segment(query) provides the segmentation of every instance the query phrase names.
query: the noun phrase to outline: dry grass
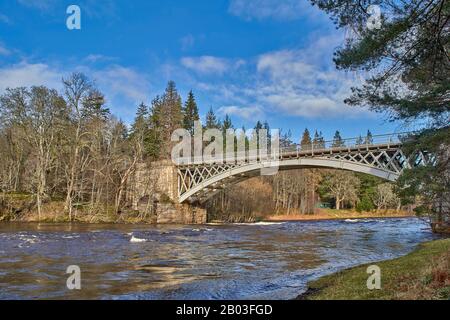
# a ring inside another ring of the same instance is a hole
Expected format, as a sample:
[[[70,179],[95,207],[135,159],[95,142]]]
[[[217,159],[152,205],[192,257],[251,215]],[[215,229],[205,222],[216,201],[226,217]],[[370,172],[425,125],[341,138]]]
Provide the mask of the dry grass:
[[[295,221],[318,220],[347,219],[370,218],[376,218],[399,217],[409,217],[414,215],[410,213],[405,211],[390,210],[367,212],[358,212],[351,210],[318,209],[317,208],[315,213],[309,215],[301,214],[275,215],[264,218],[264,220],[269,221]]]
[[[396,299],[417,300],[427,300],[446,299],[450,299],[450,253],[446,252],[439,256],[433,257],[429,265],[425,266],[421,271],[419,276],[411,279],[404,278],[400,278],[400,287],[398,288],[398,292],[395,296]]]

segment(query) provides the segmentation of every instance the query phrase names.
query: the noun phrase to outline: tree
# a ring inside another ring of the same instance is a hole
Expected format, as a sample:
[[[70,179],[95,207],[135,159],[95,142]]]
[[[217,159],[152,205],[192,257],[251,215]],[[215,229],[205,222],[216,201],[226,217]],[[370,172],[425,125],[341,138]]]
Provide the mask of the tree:
[[[176,88],[175,82],[169,81],[162,97],[158,97],[153,100],[150,120],[151,124],[150,127],[151,131],[147,141],[149,154],[155,159],[170,159],[172,147],[175,144],[171,142],[171,136],[174,131],[183,127],[183,122],[182,103],[181,98]]]
[[[134,150],[138,153],[137,156],[139,160],[143,160],[145,148],[144,144],[147,136],[149,132],[148,123],[148,107],[142,102],[138,107],[136,112],[136,116],[130,130],[130,140],[133,146],[134,146]]]
[[[362,70],[368,75],[363,85],[352,89],[352,94],[345,102],[351,105],[367,106],[372,110],[388,114],[391,120],[401,120],[407,123],[427,123],[421,130],[410,136],[405,143],[411,145],[411,153],[419,149],[436,156],[435,165],[404,170],[398,182],[398,188],[405,201],[420,197],[423,202],[423,212],[428,211],[440,224],[445,222],[444,216],[450,216],[450,208],[441,205],[448,196],[448,170],[448,152],[440,152],[449,149],[450,143],[449,115],[450,111],[450,45],[450,4],[447,0],[375,1],[344,1],[312,0],[310,1],[329,14],[339,27],[353,30],[353,36],[344,45],[336,51],[334,61],[338,69],[353,71]],[[367,9],[369,4],[377,4],[383,14],[380,29],[367,27],[369,16]]]
[[[300,142],[301,151],[302,150],[311,150],[312,146],[312,142],[309,130],[307,129],[305,129],[304,134],[303,132],[302,138]]]
[[[356,146],[360,146],[364,144],[364,140],[360,134],[356,141]]]
[[[104,106],[105,104],[105,98],[103,94],[99,90],[95,88],[91,88],[86,95],[82,101],[81,117],[85,119],[92,118],[97,118],[105,120],[110,116],[110,110]]]
[[[357,2],[349,0],[336,1],[322,0],[311,0],[311,2],[329,14],[340,28],[351,28],[354,36],[336,51],[334,60],[338,69],[373,71],[361,87],[353,89],[353,95],[345,101],[353,105],[367,105],[375,111],[389,112],[394,119],[402,119],[415,120],[419,118],[432,120],[435,126],[446,126],[448,122],[447,114],[450,110],[449,87],[450,61],[449,46],[450,30],[449,26],[450,4],[445,0],[435,0],[427,1],[415,0],[398,2],[390,0]],[[370,16],[367,11],[370,4],[377,4],[383,14],[380,29],[367,27],[367,22]]]
[[[192,137],[194,134],[194,122],[199,120],[199,113],[197,104],[193,93],[191,89],[188,95],[188,97],[185,103],[184,109],[183,112],[184,116],[183,123],[184,128],[190,132]]]
[[[11,126],[15,126],[22,132],[21,137],[27,141],[35,157],[33,182],[36,199],[36,204],[38,211],[38,219],[40,220],[42,216],[42,207],[43,201],[48,197],[48,179],[51,168],[58,156],[59,151],[57,145],[58,138],[64,131],[64,125],[60,120],[68,118],[68,111],[67,106],[63,98],[54,90],[42,86],[38,87],[33,87],[29,90],[25,88],[7,89],[5,94],[0,97],[0,105],[2,117],[2,122]]]
[[[395,194],[393,185],[390,183],[384,183],[378,185],[372,199],[378,210],[392,208],[400,208],[400,200],[396,194]]]
[[[158,95],[157,97],[153,99],[152,104],[148,118],[148,134],[145,135],[144,142],[144,147],[145,153],[151,161],[159,160],[162,154],[161,150],[164,142],[163,137],[163,129],[161,125],[162,122],[160,118],[163,116],[161,111],[162,105],[161,99]]]
[[[84,107],[95,105],[87,102],[92,102],[92,95],[90,95],[93,89],[92,83],[90,81],[83,73],[72,73],[67,79],[63,79],[64,93],[67,103],[71,110],[72,120],[75,124],[73,128],[74,132],[72,133],[73,139],[72,147],[73,152],[69,157],[67,167],[67,175],[68,175],[66,196],[64,209],[68,214],[70,220],[72,220],[73,200],[75,193],[75,187],[77,183],[77,173],[79,172],[80,158],[80,153],[84,144],[82,140],[86,134],[83,130],[84,121],[89,114]]]
[[[220,128],[220,123],[217,118],[212,107],[210,107],[210,108],[206,115],[205,122],[205,129],[216,129]]]
[[[350,172],[335,170],[326,175],[323,181],[322,187],[329,195],[335,199],[335,206],[337,210],[341,209],[342,205],[345,201],[353,203],[356,203],[358,199],[358,190],[360,183],[360,181],[356,175]]]
[[[258,138],[260,134],[260,130],[264,129],[263,128],[263,124],[258,120],[255,126],[251,137],[250,138],[250,143],[254,146],[255,146],[258,151],[260,148],[260,142]]]
[[[368,130],[367,133],[365,140],[365,142],[363,142],[367,145],[369,145],[373,144],[373,136],[370,130]]]
[[[344,140],[342,138],[339,131],[336,131],[333,139],[332,146],[333,147],[341,147],[345,146]]]
[[[280,130],[280,148],[291,148],[294,146],[294,142],[292,140],[292,134],[291,130],[288,130],[286,133],[282,133]]]
[[[233,127],[232,121],[228,114],[226,114],[222,124],[222,128],[224,132],[225,131],[229,129],[232,129]]]

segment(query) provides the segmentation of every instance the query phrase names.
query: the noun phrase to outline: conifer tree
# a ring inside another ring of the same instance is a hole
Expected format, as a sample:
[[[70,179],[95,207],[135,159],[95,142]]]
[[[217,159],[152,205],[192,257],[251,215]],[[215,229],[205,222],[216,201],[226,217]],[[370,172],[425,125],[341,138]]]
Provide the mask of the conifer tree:
[[[188,97],[185,103],[185,104],[183,112],[184,116],[183,123],[184,128],[190,132],[193,137],[194,131],[194,122],[199,120],[199,113],[197,104],[192,90],[188,93]]]
[[[305,129],[304,134],[303,132],[302,138],[300,142],[300,146],[302,150],[311,150],[312,146],[312,142],[309,130],[307,129]]]
[[[344,140],[342,138],[339,131],[336,131],[333,140],[332,147],[341,147],[345,146]]]
[[[365,144],[369,145],[373,144],[373,136],[370,130],[368,130],[367,133],[365,140]]]
[[[220,128],[220,123],[217,118],[212,107],[209,108],[211,109],[207,112],[205,122],[205,129],[215,129]]]

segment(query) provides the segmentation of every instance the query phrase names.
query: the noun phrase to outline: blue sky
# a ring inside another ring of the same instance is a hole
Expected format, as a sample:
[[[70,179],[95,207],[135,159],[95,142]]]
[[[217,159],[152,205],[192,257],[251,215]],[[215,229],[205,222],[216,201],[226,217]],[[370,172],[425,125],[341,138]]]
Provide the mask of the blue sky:
[[[146,1],[74,0],[0,0],[0,94],[7,87],[39,85],[61,88],[61,78],[75,71],[82,71],[95,80],[99,88],[106,94],[108,106],[116,115],[128,123],[132,122],[137,104],[142,101],[149,104],[152,98],[163,91],[168,80],[174,80],[184,99],[191,88],[195,92],[202,116],[211,107],[221,116],[229,114],[236,126],[252,127],[257,120],[268,120],[273,128],[291,129],[296,141],[305,127],[322,130],[326,138],[331,138],[338,128],[345,137],[353,137],[370,130],[375,134],[403,131],[407,129],[395,123],[389,123],[383,115],[371,113],[363,108],[345,106],[342,101],[348,96],[350,87],[361,82],[365,74],[336,71],[331,59],[334,49],[344,43],[345,31],[335,29],[328,17],[304,0],[202,0],[188,1],[174,0]],[[76,3],[81,9],[81,30],[67,30],[66,25],[66,7]]]

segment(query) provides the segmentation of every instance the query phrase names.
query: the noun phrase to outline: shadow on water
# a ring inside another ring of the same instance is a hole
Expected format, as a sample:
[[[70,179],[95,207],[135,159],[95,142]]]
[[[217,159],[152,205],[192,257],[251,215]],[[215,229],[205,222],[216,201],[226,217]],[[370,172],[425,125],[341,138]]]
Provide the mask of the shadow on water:
[[[398,257],[412,251],[417,244],[434,238],[419,219],[367,219],[356,222],[340,221],[293,222],[267,224],[214,225],[194,226],[105,225],[0,223],[0,299],[25,299],[34,298],[67,299],[287,299],[295,297],[304,290],[307,282],[319,276],[358,264]],[[66,286],[66,268],[70,265],[78,265],[81,270],[81,290],[68,290]]]

